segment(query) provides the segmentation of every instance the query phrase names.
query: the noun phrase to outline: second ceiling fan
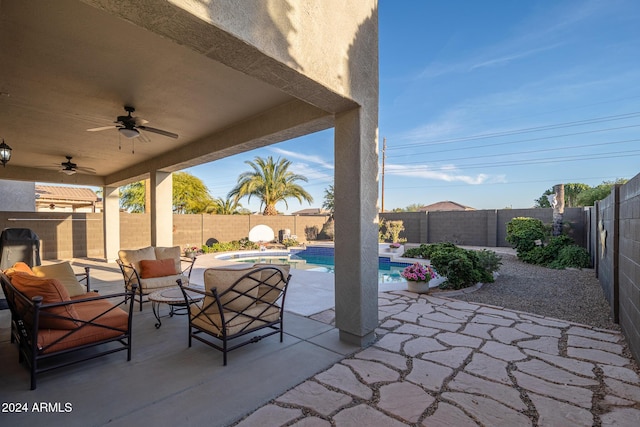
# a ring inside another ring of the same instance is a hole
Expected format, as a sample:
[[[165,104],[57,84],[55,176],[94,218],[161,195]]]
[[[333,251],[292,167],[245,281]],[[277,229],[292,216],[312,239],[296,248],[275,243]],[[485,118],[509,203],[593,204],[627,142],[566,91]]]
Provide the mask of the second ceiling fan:
[[[141,135],[140,130],[158,134],[176,139],[178,135],[174,133],[167,131],[147,126],[145,126],[146,120],[131,115],[135,112],[135,108],[131,106],[124,106],[125,111],[129,114],[125,116],[118,116],[113,125],[88,129],[86,130],[91,132],[112,129],[117,129],[125,138],[135,138]]]

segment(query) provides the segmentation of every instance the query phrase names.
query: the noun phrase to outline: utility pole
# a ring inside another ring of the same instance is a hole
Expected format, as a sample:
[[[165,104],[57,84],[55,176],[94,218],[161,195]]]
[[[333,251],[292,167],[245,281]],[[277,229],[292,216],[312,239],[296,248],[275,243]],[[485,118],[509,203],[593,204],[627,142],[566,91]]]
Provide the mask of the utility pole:
[[[383,138],[382,159],[381,181],[381,212],[384,212],[384,199],[385,179],[385,169],[386,147],[386,138]]]

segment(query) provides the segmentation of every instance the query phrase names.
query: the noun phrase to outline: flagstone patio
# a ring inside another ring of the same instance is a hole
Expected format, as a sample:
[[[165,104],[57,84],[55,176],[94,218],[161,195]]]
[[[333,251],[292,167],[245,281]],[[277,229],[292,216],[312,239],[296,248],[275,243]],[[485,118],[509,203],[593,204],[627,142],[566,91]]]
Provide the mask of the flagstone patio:
[[[312,426],[401,426],[406,425],[443,426],[635,426],[640,425],[640,381],[637,366],[629,357],[621,333],[514,311],[453,300],[396,291],[380,294],[380,339],[372,346],[344,359],[325,371],[316,375],[259,409],[236,426],[241,427],[272,425]]]

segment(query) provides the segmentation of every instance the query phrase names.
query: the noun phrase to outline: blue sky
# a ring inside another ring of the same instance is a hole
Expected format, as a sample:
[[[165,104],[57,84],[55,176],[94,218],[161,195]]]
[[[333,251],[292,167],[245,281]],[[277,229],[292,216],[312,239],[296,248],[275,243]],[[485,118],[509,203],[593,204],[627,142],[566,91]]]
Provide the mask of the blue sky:
[[[384,210],[450,200],[479,209],[530,208],[541,194],[555,184],[577,182],[592,186],[619,178],[631,178],[640,172],[640,4],[637,0],[523,1],[499,0],[487,1],[401,1],[379,0],[380,74],[379,142],[381,159],[383,138],[386,138]],[[225,197],[240,173],[250,169],[244,162],[259,156],[284,157],[292,161],[292,170],[310,179],[304,187],[315,197],[311,207],[321,207],[325,190],[333,181],[333,130],[328,130],[186,170],[204,181],[213,197]],[[276,207],[287,214],[311,206],[290,199],[288,208],[282,203]],[[258,199],[240,202],[251,210],[259,210]]]

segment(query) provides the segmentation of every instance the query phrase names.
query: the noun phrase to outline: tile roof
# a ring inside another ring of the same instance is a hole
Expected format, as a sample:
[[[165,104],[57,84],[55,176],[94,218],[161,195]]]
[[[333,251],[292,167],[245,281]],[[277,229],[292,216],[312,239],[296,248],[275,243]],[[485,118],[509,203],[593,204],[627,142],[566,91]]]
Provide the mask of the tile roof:
[[[450,201],[441,201],[429,205],[423,206],[418,210],[424,212],[427,211],[461,211],[476,210],[474,208]]]
[[[95,192],[90,188],[58,186],[35,185],[36,198],[42,200],[50,200],[79,201],[98,201],[99,198]]]

